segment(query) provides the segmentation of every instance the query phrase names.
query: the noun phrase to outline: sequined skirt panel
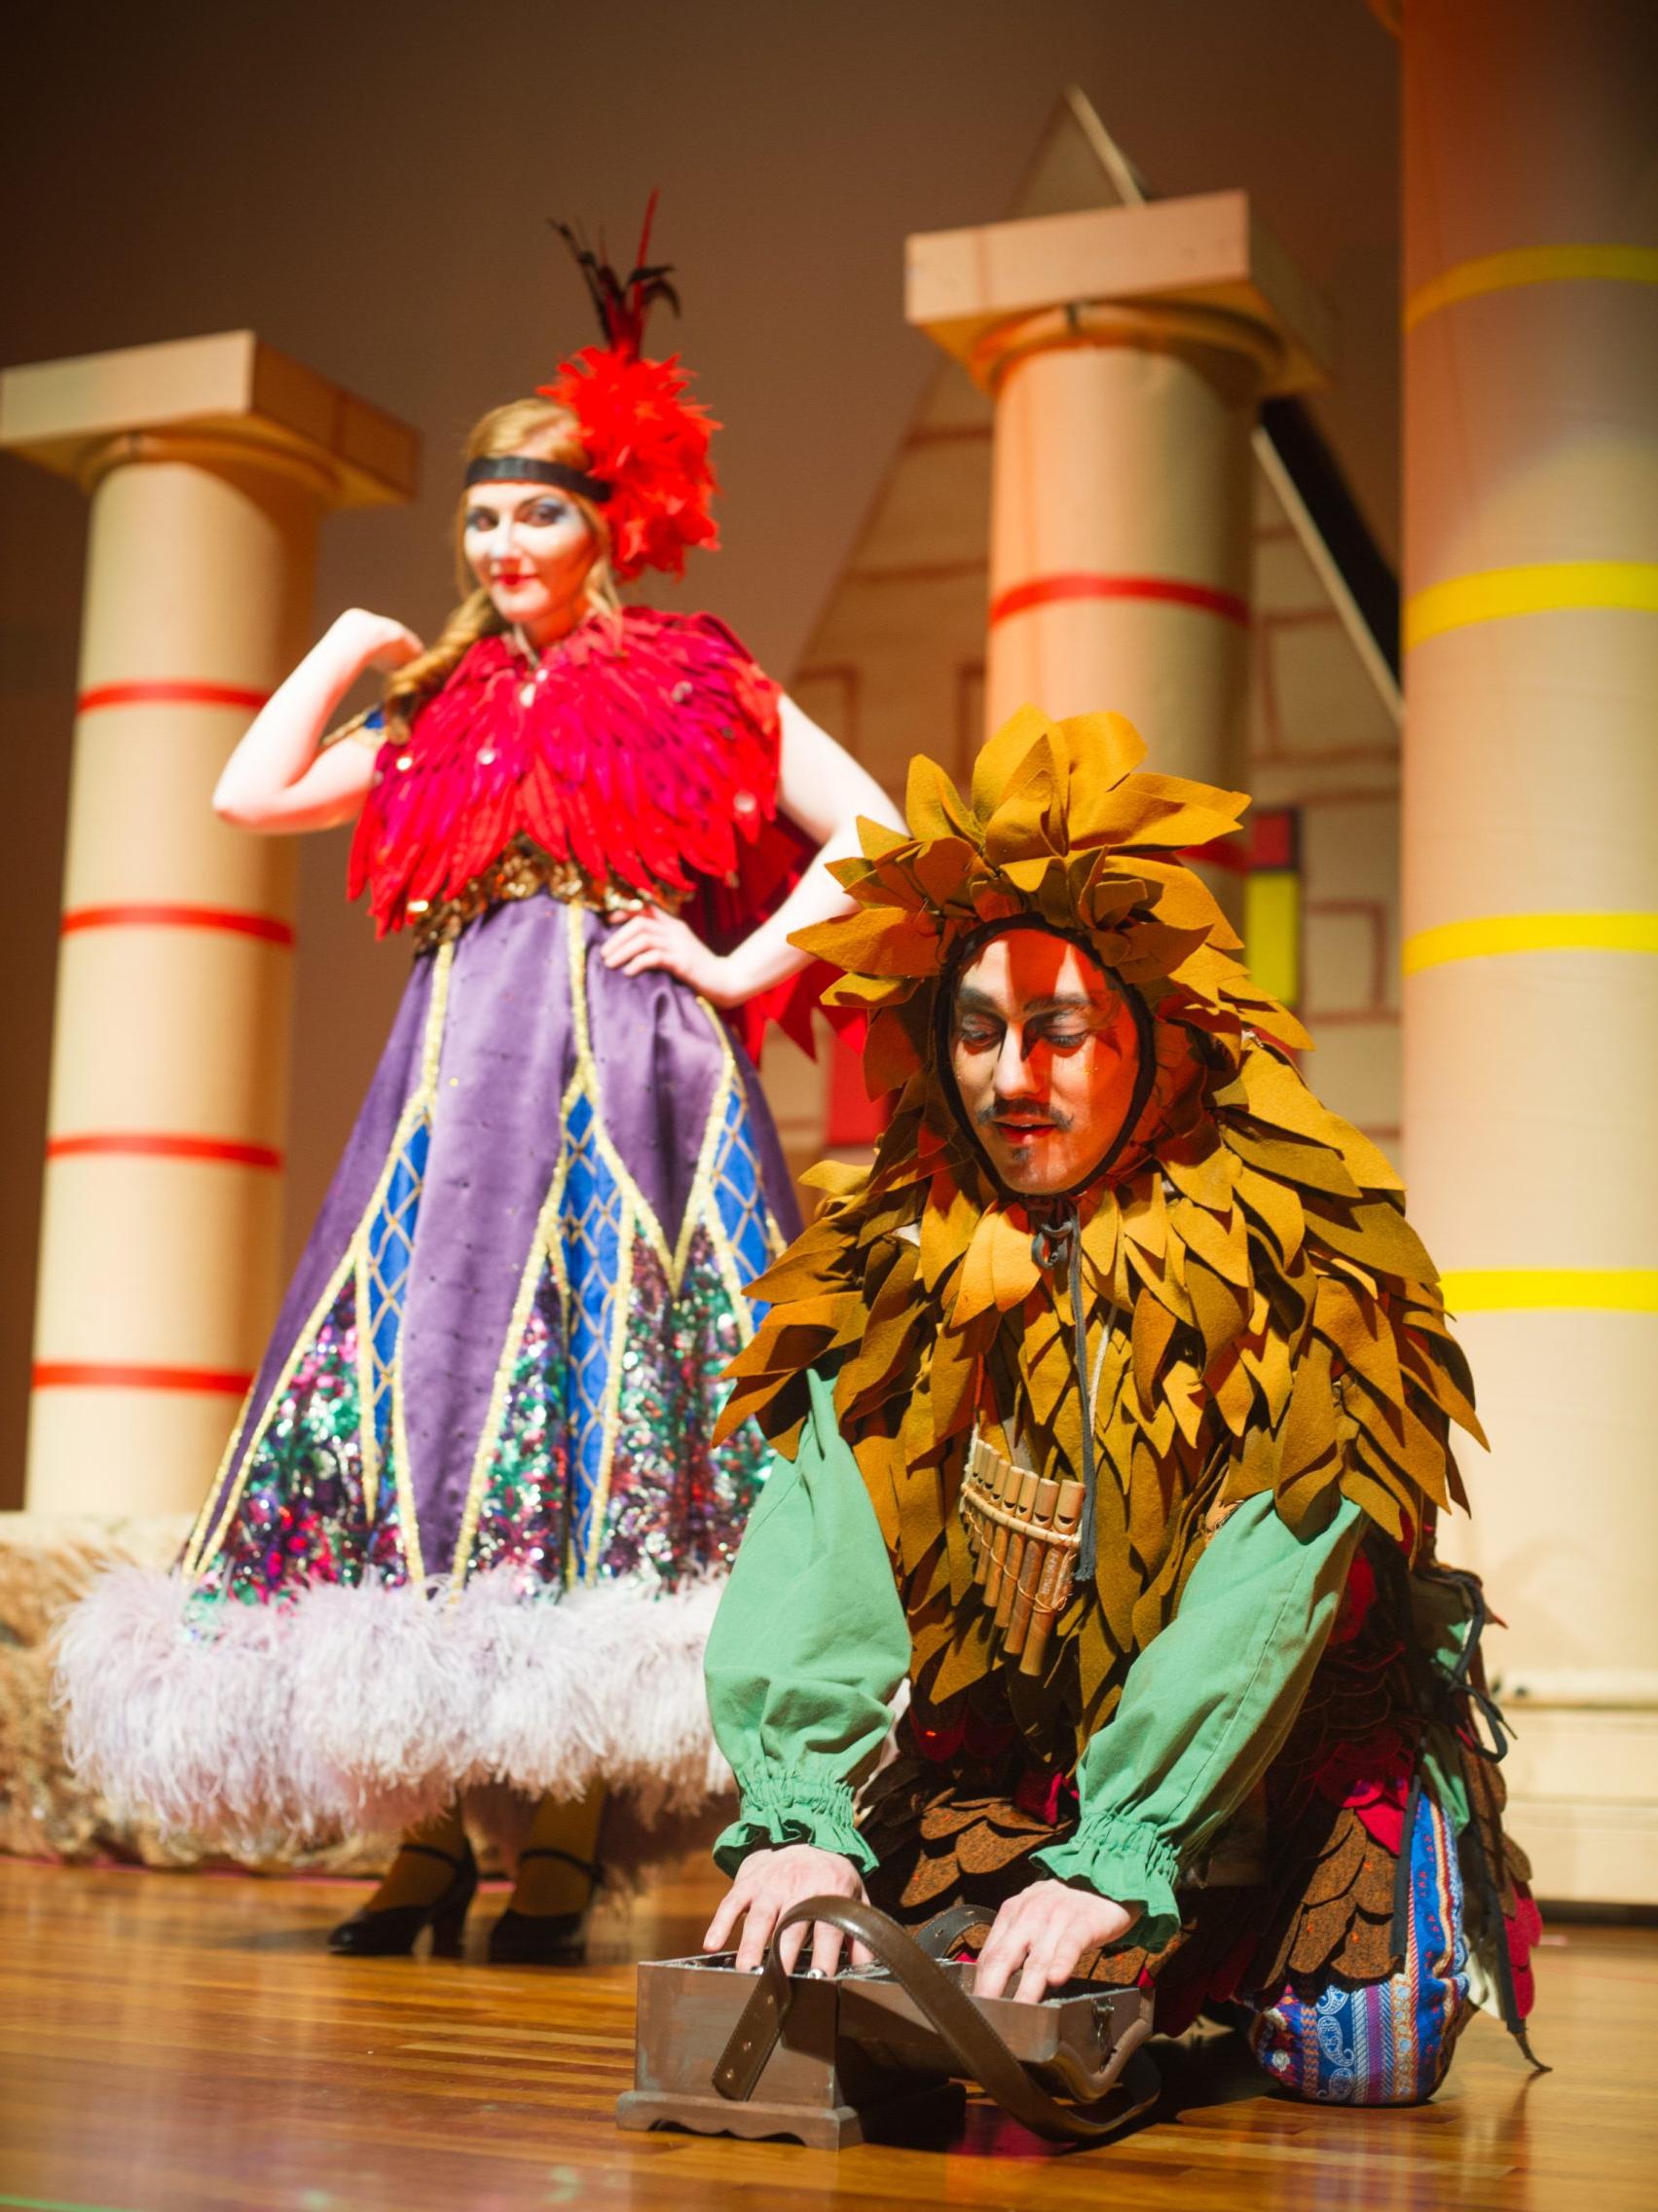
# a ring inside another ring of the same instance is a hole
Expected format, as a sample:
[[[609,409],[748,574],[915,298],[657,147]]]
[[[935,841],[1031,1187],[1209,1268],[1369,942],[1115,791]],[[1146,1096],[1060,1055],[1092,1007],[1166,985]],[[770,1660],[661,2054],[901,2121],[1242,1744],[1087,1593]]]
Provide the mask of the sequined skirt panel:
[[[597,957],[606,925],[594,912],[539,896],[493,908],[458,939],[419,956],[375,1079],[290,1287],[253,1390],[184,1563],[198,1597],[281,1601],[311,1584],[465,1578],[487,1567],[513,1567],[535,1591],[627,1578],[663,1590],[728,1561],[762,1477],[767,1456],[756,1431],[712,1446],[721,1369],[754,1326],[743,1289],[797,1229],[792,1193],[754,1069],[716,1015],[675,977],[613,974]]]

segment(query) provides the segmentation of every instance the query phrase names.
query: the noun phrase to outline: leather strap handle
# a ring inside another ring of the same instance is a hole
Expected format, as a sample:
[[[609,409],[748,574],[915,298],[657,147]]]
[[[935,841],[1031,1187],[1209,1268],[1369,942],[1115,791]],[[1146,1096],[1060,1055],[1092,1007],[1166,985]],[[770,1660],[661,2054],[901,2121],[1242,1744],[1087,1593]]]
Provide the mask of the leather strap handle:
[[[827,1923],[865,1945],[909,1996],[969,2079],[976,2080],[1000,2107],[1034,2132],[1056,2141],[1092,2142],[1114,2133],[1155,2100],[1161,2085],[1148,2058],[1137,2058],[1132,2085],[1120,2078],[1145,2037],[1127,2034],[1118,2046],[1103,2087],[1116,2106],[1108,2113],[1097,2104],[1087,2112],[1060,2104],[1035,2082],[970,1996],[902,1929],[868,1903],[837,1897],[819,1897],[792,1906],[778,1922],[759,1979],[714,2070],[714,2088],[730,2101],[745,2101],[753,2095],[780,2035],[792,1998],[792,1979],[781,1964],[779,1940],[785,1931],[803,1922]]]

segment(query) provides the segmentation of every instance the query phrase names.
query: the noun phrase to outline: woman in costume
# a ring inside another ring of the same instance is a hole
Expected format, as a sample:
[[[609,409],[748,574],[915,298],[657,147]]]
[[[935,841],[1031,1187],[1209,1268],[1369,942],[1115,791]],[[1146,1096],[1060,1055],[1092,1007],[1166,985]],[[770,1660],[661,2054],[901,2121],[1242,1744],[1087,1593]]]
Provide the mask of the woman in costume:
[[[880,789],[766,678],[718,620],[618,606],[615,584],[714,543],[708,420],[678,364],[641,352],[645,312],[669,287],[642,251],[628,280],[578,253],[606,327],[537,396],[488,414],[470,436],[459,541],[468,594],[429,651],[399,623],[357,610],[344,614],[262,711],[222,775],[215,808],[245,829],[291,832],[357,820],[349,879],[384,933],[413,939],[414,970],[379,1068],[286,1298],[236,1434],[177,1571],[112,1573],[69,1621],[62,1660],[75,1757],[116,1801],[201,1834],[277,1846],[330,1828],[403,1829],[403,1845],[374,1899],[330,1938],[342,1952],[406,1952],[424,1927],[455,1948],[477,1875],[460,1806],[468,1791],[535,1808],[492,1959],[578,1957],[607,1795],[606,1858],[637,1858],[666,1818],[696,1811],[722,1781],[700,1692],[701,1650],[718,1588],[766,1465],[757,1430],[714,1443],[722,1366],[754,1329],[742,1291],[796,1228],[792,1195],[751,1057],[769,1019],[804,1039],[816,988],[788,935],[848,903],[817,859],[856,849],[856,816],[892,817]],[[368,667],[389,672],[381,708],[324,740],[343,696]]]

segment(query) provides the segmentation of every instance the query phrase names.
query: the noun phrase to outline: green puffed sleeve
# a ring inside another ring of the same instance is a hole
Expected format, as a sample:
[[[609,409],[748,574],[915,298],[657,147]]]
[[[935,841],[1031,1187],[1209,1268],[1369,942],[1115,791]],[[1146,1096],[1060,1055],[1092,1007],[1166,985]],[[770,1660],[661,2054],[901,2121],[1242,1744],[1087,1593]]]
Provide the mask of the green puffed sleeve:
[[[793,1461],[776,1460],[744,1535],[706,1647],[705,1677],[715,1735],[736,1777],[741,1799],[740,1818],[716,1842],[715,1861],[729,1874],[753,1849],[804,1841],[843,1854],[865,1872],[876,1862],[853,1825],[851,1785],[877,1753],[890,1725],[889,1701],[909,1667],[910,1640],[886,1547],[854,1455],[839,1434],[829,1382],[814,1373],[807,1378],[812,1407]]]
[[[1133,1907],[1142,1915],[1124,1940],[1156,1950],[1180,1925],[1174,1890],[1183,1870],[1201,1858],[1283,1746],[1335,1621],[1363,1521],[1359,1509],[1344,1498],[1321,1533],[1298,1536],[1279,1519],[1270,1495],[1245,1500],[1223,1524],[1193,1569],[1175,1618],[1132,1663],[1115,1716],[1088,1741],[1079,1767],[1080,1822],[1071,1838],[1035,1855],[1050,1873]]]

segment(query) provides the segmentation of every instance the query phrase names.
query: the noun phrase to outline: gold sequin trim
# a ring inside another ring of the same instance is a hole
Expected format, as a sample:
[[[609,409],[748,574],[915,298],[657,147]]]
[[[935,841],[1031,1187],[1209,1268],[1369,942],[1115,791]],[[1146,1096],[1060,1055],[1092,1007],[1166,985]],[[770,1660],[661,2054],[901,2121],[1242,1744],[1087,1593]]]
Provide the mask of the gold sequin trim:
[[[417,949],[454,941],[469,924],[496,905],[544,893],[565,903],[584,907],[617,920],[655,904],[676,912],[683,898],[663,889],[653,900],[615,884],[597,885],[573,863],[555,861],[525,835],[514,839],[491,866],[452,897],[429,902],[411,901],[406,908]]]

